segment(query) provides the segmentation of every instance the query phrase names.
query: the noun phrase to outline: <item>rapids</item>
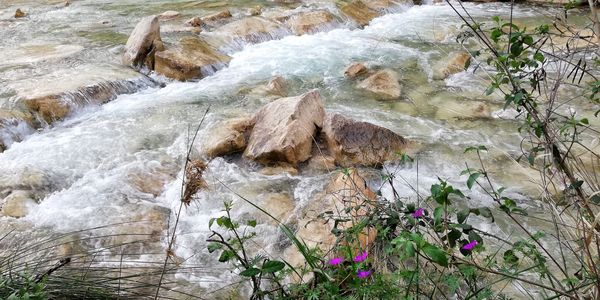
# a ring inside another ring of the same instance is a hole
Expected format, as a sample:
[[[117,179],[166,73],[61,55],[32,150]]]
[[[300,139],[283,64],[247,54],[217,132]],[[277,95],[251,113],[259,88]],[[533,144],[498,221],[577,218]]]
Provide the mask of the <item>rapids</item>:
[[[35,189],[40,202],[25,217],[17,220],[0,217],[0,229],[19,228],[25,232],[64,233],[105,225],[138,220],[148,213],[171,215],[162,221],[173,224],[179,204],[182,166],[190,136],[209,106],[210,110],[199,132],[198,144],[209,128],[220,120],[253,112],[266,103],[258,96],[241,92],[279,75],[288,81],[291,96],[318,87],[328,112],[338,112],[386,127],[423,145],[416,162],[408,164],[386,164],[384,170],[364,169],[368,182],[374,187],[381,185],[381,176],[386,171],[393,172],[402,197],[415,199],[417,192],[407,186],[416,187],[422,196],[440,176],[466,191],[465,178],[460,176],[466,162],[476,164],[475,158],[462,153],[467,146],[485,145],[491,150],[486,159],[495,182],[508,188],[507,193],[535,211],[538,192],[532,180],[538,175],[516,163],[521,138],[511,114],[503,111],[500,96],[484,97],[487,80],[484,72],[465,71],[438,82],[432,79],[432,67],[437,60],[460,48],[454,39],[462,24],[450,7],[443,5],[423,5],[402,8],[376,19],[362,30],[346,23],[326,32],[300,36],[287,36],[253,45],[244,45],[233,52],[229,66],[204,79],[194,82],[173,82],[153,74],[131,94],[123,94],[107,104],[85,106],[65,120],[37,131],[18,127],[25,137],[0,154],[0,189],[21,186]],[[22,92],[32,93],[43,88],[35,78],[52,73],[58,79],[51,84],[65,84],[87,80],[60,70],[118,63],[122,47],[134,25],[143,16],[172,9],[191,16],[213,11],[230,1],[211,1],[207,4],[195,5],[190,1],[154,1],[150,4],[140,0],[114,1],[76,1],[68,7],[60,7],[59,1],[45,1],[44,5],[0,0],[0,107],[13,104]],[[176,275],[178,279],[192,282],[204,289],[216,289],[236,279],[206,249],[209,219],[220,215],[223,201],[232,200],[238,217],[259,215],[231,191],[250,199],[260,199],[274,193],[288,195],[293,207],[307,205],[332,175],[302,172],[298,175],[261,176],[254,164],[228,157],[211,160],[205,177],[211,188],[198,194],[194,203],[183,211],[177,231],[175,254],[189,264],[206,266],[206,270]],[[354,61],[365,61],[370,66],[382,66],[399,70],[403,87],[401,100],[388,102],[377,101],[358,90],[343,75],[344,69]],[[257,226],[261,249],[276,258],[281,252],[281,234],[272,223]],[[516,5],[515,18],[520,22],[534,24],[550,18],[558,9]],[[475,4],[465,6],[480,21],[508,11],[506,3]],[[468,109],[474,103],[489,106],[492,118],[476,118]],[[141,180],[157,181],[159,186],[157,196],[139,188],[132,176]],[[470,205],[487,206],[493,202],[475,188],[468,200]],[[488,227],[491,233],[507,237],[512,231],[501,221]],[[267,10],[276,9],[270,1],[231,1],[242,7],[260,4]],[[16,7],[26,7],[30,20],[11,19]],[[313,5],[335,10],[335,6],[326,1],[307,1]],[[162,248],[167,244],[166,232],[161,232]],[[391,189],[383,187],[383,196],[392,197]],[[160,260],[163,254],[157,250],[154,259]],[[168,23],[163,29],[176,27],[176,23]],[[117,233],[128,229],[116,228]]]

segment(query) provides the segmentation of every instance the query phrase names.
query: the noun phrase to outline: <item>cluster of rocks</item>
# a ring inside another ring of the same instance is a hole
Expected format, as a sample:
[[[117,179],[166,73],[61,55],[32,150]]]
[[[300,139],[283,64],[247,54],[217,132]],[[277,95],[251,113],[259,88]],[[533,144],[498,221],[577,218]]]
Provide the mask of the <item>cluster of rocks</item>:
[[[278,170],[297,172],[297,167],[306,162],[309,167],[322,170],[333,169],[336,165],[345,167],[358,166],[380,166],[386,161],[398,158],[398,153],[414,150],[413,143],[388,129],[370,123],[355,120],[338,113],[326,113],[318,90],[313,90],[298,96],[281,98],[267,104],[251,116],[226,120],[216,125],[198,145],[199,152],[210,158],[236,153],[243,153],[243,157],[267,167],[267,174],[273,171],[272,167],[278,167]]]
[[[136,26],[126,43],[123,63],[138,69],[144,66],[157,73],[176,80],[191,80],[203,78],[226,66],[230,59],[227,51],[231,45],[260,42],[282,37],[289,34],[303,35],[334,28],[343,20],[351,20],[361,27],[367,24],[373,19],[406,2],[387,0],[356,0],[340,6],[340,11],[344,14],[338,17],[328,10],[318,9],[310,11],[275,13],[264,13],[260,7],[252,8],[247,15],[235,16],[227,9],[207,16],[196,16],[186,21],[185,25],[195,34],[184,38],[174,45],[165,45],[161,39],[160,21],[171,20],[180,16],[177,12],[169,11],[162,14],[145,17]],[[211,35],[202,35],[203,31],[210,31]]]

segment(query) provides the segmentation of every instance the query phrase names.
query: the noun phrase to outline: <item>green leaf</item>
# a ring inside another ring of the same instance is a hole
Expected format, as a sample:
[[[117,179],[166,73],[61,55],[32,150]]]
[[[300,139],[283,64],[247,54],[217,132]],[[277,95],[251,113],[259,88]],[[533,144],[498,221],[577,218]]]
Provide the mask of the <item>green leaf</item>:
[[[214,242],[210,243],[207,246],[209,253],[212,253],[217,250],[222,248],[222,244]]]
[[[234,253],[232,251],[228,250],[224,250],[221,254],[218,260],[220,261],[218,262],[226,262],[235,257]]]
[[[539,52],[536,52],[533,57],[534,60],[541,62],[543,62],[545,58],[543,54]]]
[[[471,211],[470,210],[468,207],[457,212],[457,221],[462,224],[466,219],[469,215]]]
[[[257,221],[255,220],[249,220],[248,222],[247,220],[247,225],[251,227],[256,227],[257,223]]]
[[[423,247],[424,252],[432,261],[441,266],[446,267],[448,266],[448,260],[445,252],[439,248],[429,244],[428,244]]]
[[[274,273],[281,270],[285,267],[285,264],[283,262],[274,260],[270,260],[270,261],[265,262],[262,267],[262,272],[267,273]]]
[[[469,189],[473,189],[472,188],[477,179],[481,174],[482,173],[475,172],[470,175],[467,181],[467,186]]]
[[[252,277],[257,275],[261,273],[261,270],[260,270],[256,268],[252,267],[243,271],[238,275],[246,277]]]

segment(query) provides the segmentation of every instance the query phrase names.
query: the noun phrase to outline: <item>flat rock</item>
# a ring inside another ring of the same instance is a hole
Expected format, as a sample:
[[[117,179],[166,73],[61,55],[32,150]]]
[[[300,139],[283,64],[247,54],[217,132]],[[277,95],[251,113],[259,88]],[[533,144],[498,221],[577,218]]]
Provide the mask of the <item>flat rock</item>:
[[[155,85],[152,80],[129,68],[117,65],[103,64],[89,64],[67,69],[60,69],[45,75],[12,82],[7,85],[9,89],[16,93],[17,103],[20,109],[30,112],[40,120],[49,124],[55,121],[64,119],[76,108],[91,104],[100,104],[110,101],[120,94],[131,93],[145,87]]]
[[[0,61],[0,65],[12,65],[36,63],[42,61],[47,61],[58,60],[67,57],[69,57],[81,52],[84,48],[80,45],[60,44],[28,44],[6,51],[2,54],[4,58]]]
[[[359,83],[357,87],[368,91],[376,95],[380,99],[386,100],[397,99],[400,97],[401,92],[401,88],[398,77],[397,73],[389,69],[385,69],[377,72]]]
[[[171,20],[175,19],[181,15],[181,13],[176,11],[166,11],[158,15],[159,20],[164,21]]]
[[[358,121],[345,117],[338,113],[327,115],[323,129],[330,154],[334,157],[337,164],[345,167],[356,166],[381,166],[385,161],[399,158],[396,153],[405,151],[409,146],[409,141],[401,136],[388,129],[366,122]]]
[[[335,23],[335,16],[328,11],[324,10],[319,10],[317,11],[305,12],[293,15],[286,21],[286,25],[291,28],[292,32],[297,35],[300,35],[313,33],[323,29],[327,27],[332,27]]]
[[[230,57],[218,51],[202,39],[193,37],[183,39],[175,46],[155,54],[155,71],[170,78],[183,81],[194,79],[199,79],[210,75],[226,66],[230,59]]]
[[[200,152],[203,153],[210,158],[212,158],[238,152],[242,152],[246,147],[251,130],[254,125],[252,117],[240,117],[219,122],[214,128],[210,130],[206,138],[203,139],[199,146]]]
[[[294,165],[307,160],[310,156],[312,145],[317,128],[323,126],[324,112],[323,104],[318,90],[313,90],[302,95],[294,97],[282,98],[267,104],[254,115],[255,125],[249,139],[248,145],[244,153],[244,157],[266,164],[284,162]]]
[[[464,51],[452,53],[445,59],[443,59],[434,65],[433,70],[433,79],[438,80],[442,80],[452,75],[463,71],[467,69],[470,63],[471,56],[468,52]]]
[[[125,46],[125,51],[122,60],[123,64],[132,66],[138,68],[142,66],[149,55],[151,55],[155,47],[156,41],[160,41],[160,28],[159,17],[155,15],[142,18],[136,26],[130,35]]]

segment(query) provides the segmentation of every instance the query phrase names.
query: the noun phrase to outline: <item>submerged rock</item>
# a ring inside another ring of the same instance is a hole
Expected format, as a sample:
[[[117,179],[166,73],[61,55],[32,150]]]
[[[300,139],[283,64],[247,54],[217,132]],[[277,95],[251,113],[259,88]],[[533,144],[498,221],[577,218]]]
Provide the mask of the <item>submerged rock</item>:
[[[332,26],[335,22],[335,16],[328,11],[324,10],[317,11],[307,12],[297,14],[292,16],[287,20],[286,25],[291,28],[292,32],[297,35],[309,34],[316,32],[320,29],[328,26]]]
[[[388,129],[366,122],[357,121],[343,116],[338,113],[327,115],[323,129],[330,154],[335,158],[336,163],[342,166],[380,166],[386,161],[398,158],[397,153],[405,151],[409,146],[409,141],[401,136]]]
[[[176,11],[166,11],[158,15],[159,20],[164,21],[171,20],[175,19],[181,15],[182,14]]]
[[[258,16],[262,14],[262,7],[260,6],[256,6],[249,9],[249,14],[252,16]]]
[[[401,92],[401,88],[398,77],[397,73],[391,70],[387,69],[385,70],[381,70],[370,76],[358,84],[358,87],[373,93],[377,95],[378,98],[383,99],[399,99]]]
[[[307,160],[310,156],[313,141],[316,130],[323,125],[324,114],[324,107],[318,90],[313,90],[299,96],[279,99],[266,105],[254,115],[255,126],[250,136],[247,148],[244,153],[244,157],[266,164],[280,162],[286,162],[294,165]]]
[[[265,87],[265,89],[266,93],[274,95],[282,96],[286,96],[287,94],[287,85],[284,78],[280,76],[275,76],[269,81]]]
[[[229,154],[243,151],[246,147],[249,136],[253,126],[254,126],[253,119],[249,117],[239,117],[221,122],[210,131],[209,135],[205,138],[200,146],[200,152],[205,154],[210,158],[212,158]]]
[[[158,46],[160,46],[159,42],[161,41],[160,34],[160,29],[159,18],[155,15],[142,18],[130,35],[125,47],[125,52],[123,55],[123,64],[132,66],[139,69],[145,62],[148,56],[152,55],[154,49]]]
[[[209,75],[226,66],[230,59],[230,57],[218,51],[201,38],[183,38],[177,46],[173,47],[161,52],[157,52],[155,56],[155,71],[170,78],[176,79],[181,81],[202,78]]]
[[[275,39],[287,30],[278,24],[264,18],[258,17],[247,17],[227,24],[219,28],[215,31],[224,35],[234,40],[240,40],[252,43],[256,43],[268,40]]]
[[[379,16],[378,12],[368,7],[363,1],[359,0],[355,0],[350,3],[342,6],[341,11],[347,16],[356,22],[360,26],[364,26],[368,25],[371,20]]]
[[[14,190],[11,194],[4,198],[2,204],[1,213],[3,216],[7,216],[17,218],[23,217],[28,214],[30,209],[38,205],[30,191],[22,190]]]
[[[278,164],[264,167],[258,172],[261,174],[269,176],[278,175],[285,173],[287,173],[291,175],[298,175],[299,172],[298,169],[291,165],[284,163],[280,163]]]
[[[354,79],[360,76],[368,74],[368,70],[364,63],[359,62],[351,64],[346,70],[345,69],[344,75],[350,79]]]
[[[200,17],[194,17],[185,22],[187,23],[186,24],[191,26],[194,27],[200,27],[204,24]]]
[[[433,68],[433,79],[438,80],[442,80],[452,75],[463,71],[469,67],[471,56],[467,51],[462,51],[450,54],[447,58],[438,62]]]

